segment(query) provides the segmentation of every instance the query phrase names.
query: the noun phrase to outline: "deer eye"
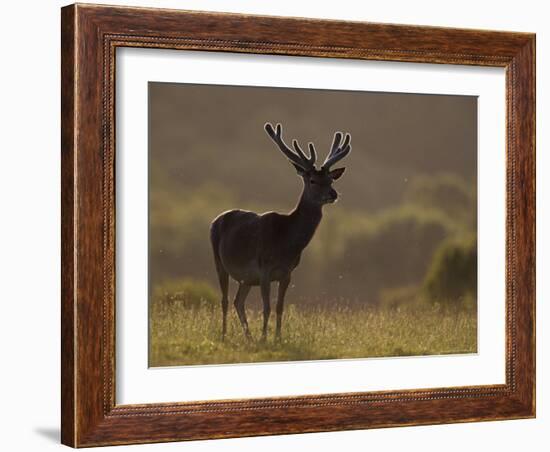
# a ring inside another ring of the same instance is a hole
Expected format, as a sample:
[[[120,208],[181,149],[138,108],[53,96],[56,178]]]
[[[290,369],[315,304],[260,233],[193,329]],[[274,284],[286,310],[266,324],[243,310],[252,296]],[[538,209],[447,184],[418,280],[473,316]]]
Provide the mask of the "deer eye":
[[[310,182],[312,184],[316,184],[315,180],[311,179]]]

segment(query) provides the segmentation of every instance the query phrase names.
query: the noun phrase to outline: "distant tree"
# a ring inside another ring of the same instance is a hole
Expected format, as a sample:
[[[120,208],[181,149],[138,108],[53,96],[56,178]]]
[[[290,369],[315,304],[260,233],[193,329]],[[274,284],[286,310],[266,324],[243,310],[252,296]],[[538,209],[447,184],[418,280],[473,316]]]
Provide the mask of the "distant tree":
[[[325,277],[332,278],[331,283],[336,293],[350,297],[361,297],[361,301],[374,303],[378,301],[381,290],[392,288],[421,284],[434,252],[441,242],[450,235],[450,225],[446,223],[446,218],[434,211],[425,211],[404,206],[399,208],[392,209],[380,215],[370,227],[355,231],[350,234],[338,258],[331,262]],[[336,273],[329,269],[339,269]]]
[[[414,177],[410,182],[408,188],[404,193],[403,202],[426,208],[440,210],[449,216],[456,222],[460,222],[470,229],[475,229],[476,219],[476,188],[474,183],[468,183],[456,175],[444,173],[434,175]]]

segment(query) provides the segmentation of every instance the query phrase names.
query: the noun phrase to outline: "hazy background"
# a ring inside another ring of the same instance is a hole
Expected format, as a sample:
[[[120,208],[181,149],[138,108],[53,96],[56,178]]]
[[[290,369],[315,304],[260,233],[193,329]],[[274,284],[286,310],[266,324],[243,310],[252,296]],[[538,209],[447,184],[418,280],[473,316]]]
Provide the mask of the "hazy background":
[[[477,278],[476,249],[477,98],[468,96],[425,95],[275,88],[149,83],[149,139],[150,195],[149,262],[151,291],[183,283],[200,286],[202,291],[219,293],[209,239],[209,224],[220,212],[235,208],[264,212],[271,210],[285,212],[294,208],[301,191],[301,179],[263,130],[264,122],[282,123],[285,142],[297,137],[303,148],[312,140],[322,161],[328,151],[335,131],[351,132],[353,151],[340,165],[348,167],[345,175],[334,184],[340,196],[339,203],[324,207],[324,217],[298,268],[293,273],[293,282],[286,299],[304,305],[333,303],[338,300],[371,305],[408,303],[419,297],[445,303],[457,303],[467,298],[475,303]],[[259,294],[253,290],[246,306],[259,306]]]

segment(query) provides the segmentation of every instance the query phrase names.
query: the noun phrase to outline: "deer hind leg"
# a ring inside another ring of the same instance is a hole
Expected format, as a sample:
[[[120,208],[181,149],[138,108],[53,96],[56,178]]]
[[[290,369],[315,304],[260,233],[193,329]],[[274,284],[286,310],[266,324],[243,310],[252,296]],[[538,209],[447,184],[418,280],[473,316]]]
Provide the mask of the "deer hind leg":
[[[251,334],[250,334],[246,315],[245,308],[245,301],[250,289],[252,287],[243,283],[239,283],[239,286],[235,297],[234,304],[245,335],[247,339],[251,339]]]
[[[220,287],[222,294],[221,302],[223,319],[222,320],[222,337],[221,335],[222,342],[225,338],[227,327],[227,321],[228,299],[228,284],[229,276],[222,263],[217,250],[217,243],[213,239],[214,256],[216,269],[218,277]]]
[[[219,266],[217,268],[220,287],[222,292],[222,296],[221,300],[223,320],[222,321],[222,342],[225,338],[227,329],[227,322],[228,300],[228,282],[229,276],[223,267]]]
[[[270,303],[270,290],[271,282],[268,278],[264,278],[261,282],[261,292],[263,303],[263,321],[262,340],[266,341],[267,333],[268,323],[271,310]]]
[[[278,290],[278,297],[276,309],[276,339],[280,341],[281,335],[282,318],[284,307],[284,302],[287,289],[290,282],[290,274],[287,277],[280,280]]]

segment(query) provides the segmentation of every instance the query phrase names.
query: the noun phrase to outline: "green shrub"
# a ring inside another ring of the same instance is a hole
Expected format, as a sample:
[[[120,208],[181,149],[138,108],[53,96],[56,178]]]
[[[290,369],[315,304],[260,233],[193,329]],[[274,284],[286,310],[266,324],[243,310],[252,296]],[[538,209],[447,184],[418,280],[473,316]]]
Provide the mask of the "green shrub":
[[[461,240],[449,240],[444,242],[435,253],[423,284],[423,289],[429,299],[438,302],[447,303],[463,301],[477,297],[477,242],[475,236]]]
[[[391,288],[384,288],[380,290],[379,301],[380,307],[394,309],[399,307],[416,305],[420,300],[419,293],[419,289],[417,285],[412,285],[410,286]]]
[[[212,287],[209,283],[204,281],[187,278],[182,280],[169,280],[155,287],[153,294],[153,302],[171,306],[177,306],[187,309],[198,309],[204,307],[216,307],[220,297],[217,290]]]

